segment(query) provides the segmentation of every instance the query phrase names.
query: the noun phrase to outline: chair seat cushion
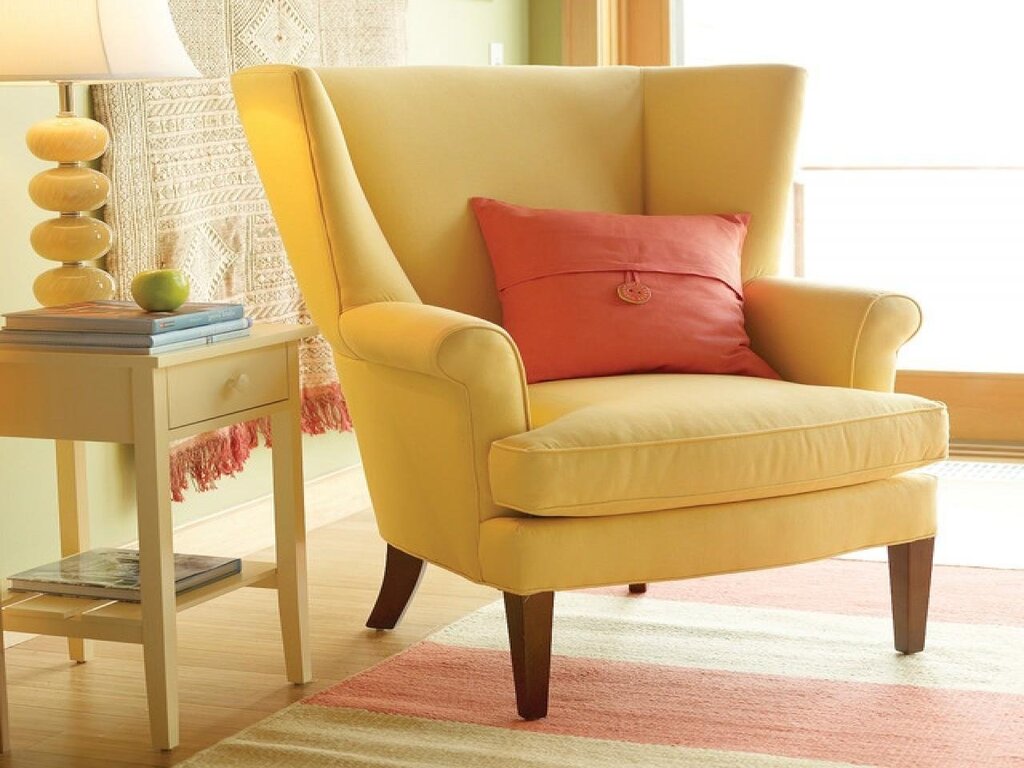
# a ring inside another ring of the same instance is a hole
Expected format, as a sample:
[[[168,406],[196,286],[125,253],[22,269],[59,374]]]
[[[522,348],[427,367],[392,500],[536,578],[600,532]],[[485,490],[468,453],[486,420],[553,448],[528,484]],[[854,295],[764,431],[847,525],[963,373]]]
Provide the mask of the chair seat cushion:
[[[490,451],[490,476],[495,503],[537,516],[589,516],[633,513],[773,497],[841,487],[884,478],[945,458],[949,441],[945,405],[916,396],[807,385],[751,377],[684,374],[650,374],[543,382],[529,387],[533,429],[495,442]]]

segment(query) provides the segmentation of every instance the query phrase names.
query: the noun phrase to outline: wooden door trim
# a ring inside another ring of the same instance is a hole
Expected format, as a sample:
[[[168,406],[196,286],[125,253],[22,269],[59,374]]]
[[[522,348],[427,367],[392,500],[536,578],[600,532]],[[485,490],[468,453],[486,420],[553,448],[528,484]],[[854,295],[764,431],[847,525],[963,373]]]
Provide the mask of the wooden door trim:
[[[670,0],[617,0],[618,30],[618,58],[616,63],[637,66],[667,66],[671,64],[671,15]]]
[[[571,66],[616,65],[659,66],[671,64],[671,15],[670,0],[562,0],[562,63]]]
[[[613,64],[617,63],[617,14],[613,13],[613,7],[619,0],[562,0],[562,64],[569,66],[593,66]]]

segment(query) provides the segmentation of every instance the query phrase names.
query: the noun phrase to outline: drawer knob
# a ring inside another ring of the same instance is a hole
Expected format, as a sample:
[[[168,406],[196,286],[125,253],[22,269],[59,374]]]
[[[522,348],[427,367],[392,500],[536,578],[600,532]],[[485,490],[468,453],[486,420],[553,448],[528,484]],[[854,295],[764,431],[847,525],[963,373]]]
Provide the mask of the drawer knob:
[[[229,389],[241,393],[247,392],[251,385],[251,381],[249,376],[245,373],[241,373],[228,380],[227,385]]]

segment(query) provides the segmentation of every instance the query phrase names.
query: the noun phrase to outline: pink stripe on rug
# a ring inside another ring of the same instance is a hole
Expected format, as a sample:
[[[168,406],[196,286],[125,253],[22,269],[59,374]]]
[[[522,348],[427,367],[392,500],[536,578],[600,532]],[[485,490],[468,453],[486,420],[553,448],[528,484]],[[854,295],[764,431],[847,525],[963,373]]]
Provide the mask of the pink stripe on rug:
[[[681,668],[557,656],[553,659],[550,714],[546,720],[529,723],[516,719],[507,653],[424,642],[370,671],[308,699],[308,704],[335,708],[339,707],[564,735],[798,757],[895,768],[983,768],[1024,766],[1024,707],[1019,696],[930,688],[828,681]]]
[[[646,595],[633,596],[640,599],[658,599],[740,606],[758,606],[841,614],[882,616],[889,615],[888,569],[885,563],[834,559],[783,568],[651,584]],[[1019,571],[960,567],[935,567],[933,575],[929,614],[931,621],[1024,627],[1024,602],[1021,598],[1021,576]],[[625,586],[586,590],[593,594],[624,596],[626,592]]]

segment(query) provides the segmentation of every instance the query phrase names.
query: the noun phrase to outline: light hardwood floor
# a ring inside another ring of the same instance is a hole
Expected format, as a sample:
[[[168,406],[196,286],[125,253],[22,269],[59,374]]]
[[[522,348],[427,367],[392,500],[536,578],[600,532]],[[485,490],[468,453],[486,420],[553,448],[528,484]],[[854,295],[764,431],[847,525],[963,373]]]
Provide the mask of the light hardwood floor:
[[[245,589],[183,613],[179,618],[179,672],[181,703],[181,746],[169,754],[153,751],[149,744],[141,647],[97,642],[94,660],[80,666],[67,661],[65,641],[57,638],[37,638],[7,650],[13,753],[0,759],[0,768],[127,768],[131,766],[170,766],[299,699],[373,665],[463,615],[499,597],[499,593],[430,566],[406,615],[396,631],[379,633],[363,628],[382,575],[384,549],[369,512],[363,512],[317,530],[308,539],[314,683],[295,687],[286,681],[274,591]]]

